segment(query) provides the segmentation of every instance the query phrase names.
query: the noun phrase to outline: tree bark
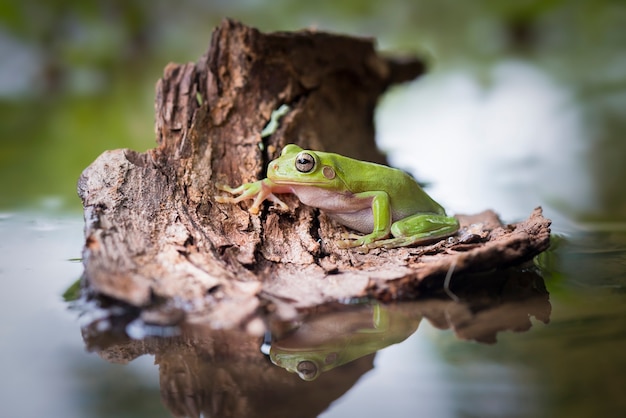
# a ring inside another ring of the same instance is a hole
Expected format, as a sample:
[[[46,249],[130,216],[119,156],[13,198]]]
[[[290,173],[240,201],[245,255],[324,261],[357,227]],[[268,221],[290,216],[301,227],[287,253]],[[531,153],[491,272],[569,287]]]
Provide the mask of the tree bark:
[[[295,197],[284,197],[291,209],[287,214],[264,208],[259,217],[248,214],[246,206],[215,203],[216,183],[235,185],[265,177],[265,167],[287,143],[296,143],[304,148],[331,151],[367,161],[385,162],[374,143],[373,111],[379,97],[389,85],[413,79],[422,73],[425,65],[417,59],[388,59],[377,54],[372,40],[309,31],[266,34],[227,19],[214,31],[208,52],[195,64],[169,64],[157,85],[155,102],[157,147],[143,154],[130,150],[106,151],[82,173],[78,187],[85,211],[84,284],[93,294],[106,296],[139,308],[184,311],[188,320],[208,321],[213,327],[228,328],[243,325],[256,332],[262,328],[259,314],[271,312],[286,320],[299,312],[327,302],[368,296],[387,301],[414,297],[441,287],[446,274],[491,269],[524,261],[549,247],[549,223],[537,208],[527,221],[503,227],[492,211],[472,217],[459,217],[463,228],[472,227],[473,234],[421,247],[371,251],[367,254],[337,248],[335,241],[346,229],[329,220],[323,213],[301,204]],[[260,136],[275,110],[285,103],[290,109],[271,136]]]

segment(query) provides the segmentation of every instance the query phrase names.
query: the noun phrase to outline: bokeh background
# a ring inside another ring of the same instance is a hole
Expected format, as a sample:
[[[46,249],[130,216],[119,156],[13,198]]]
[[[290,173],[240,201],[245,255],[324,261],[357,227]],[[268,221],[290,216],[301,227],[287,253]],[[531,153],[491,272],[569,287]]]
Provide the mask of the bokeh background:
[[[401,165],[428,181],[435,180],[431,164],[447,170],[453,178],[440,181],[441,187],[462,189],[439,197],[459,212],[499,203],[484,200],[479,191],[492,188],[494,178],[505,188],[522,187],[541,194],[542,201],[577,219],[619,220],[626,214],[626,199],[623,187],[625,146],[622,137],[626,104],[624,6],[620,0],[518,1],[477,0],[465,1],[322,1],[318,2],[242,0],[236,1],[26,1],[3,2],[0,12],[0,208],[30,207],[80,211],[73,186],[80,172],[104,150],[122,147],[144,150],[154,145],[153,120],[154,85],[166,63],[195,61],[208,47],[211,31],[223,17],[230,16],[266,31],[314,28],[377,38],[380,49],[421,55],[431,63],[431,74],[412,85],[400,87],[382,103],[379,118],[379,144],[394,157],[402,153]],[[511,164],[524,169],[526,178],[511,178]],[[501,208],[504,217],[516,217],[522,213]]]
[[[376,38],[380,50],[421,55],[429,64],[429,73],[415,82],[395,87],[382,99],[376,115],[377,141],[393,165],[404,168],[429,185],[428,191],[452,213],[471,213],[492,207],[507,221],[522,219],[540,204],[554,223],[558,246],[539,260],[553,304],[552,324],[521,335],[504,335],[492,349],[458,342],[453,335],[423,327],[409,341],[377,356],[376,372],[326,413],[339,417],[343,411],[373,412],[376,406],[367,403],[386,389],[399,406],[394,417],[429,402],[434,416],[617,416],[626,409],[623,393],[626,373],[626,185],[626,3],[621,0],[387,0],[302,1],[290,0],[101,0],[11,0],[0,2],[0,312],[5,319],[0,326],[0,416],[169,416],[159,401],[158,373],[145,357],[127,367],[113,366],[84,351],[74,314],[68,314],[60,295],[81,273],[82,215],[75,184],[80,174],[103,150],[127,147],[141,151],[154,147],[153,89],[166,63],[196,61],[208,48],[211,32],[223,17],[231,17],[265,31],[315,29]],[[435,391],[406,385],[428,376]],[[427,371],[415,365],[419,356],[429,359]]]

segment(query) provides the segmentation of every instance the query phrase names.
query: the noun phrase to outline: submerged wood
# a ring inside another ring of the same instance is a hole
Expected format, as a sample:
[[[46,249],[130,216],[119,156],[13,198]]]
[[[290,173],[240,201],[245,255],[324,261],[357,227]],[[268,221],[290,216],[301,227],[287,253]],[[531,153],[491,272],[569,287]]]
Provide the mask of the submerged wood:
[[[214,32],[208,52],[196,63],[168,65],[157,85],[155,102],[157,147],[142,154],[128,149],[103,152],[81,175],[78,187],[85,211],[84,284],[90,292],[155,312],[160,309],[182,311],[188,320],[208,321],[213,327],[228,328],[244,325],[254,332],[263,328],[258,314],[270,311],[286,320],[299,312],[328,302],[358,297],[373,297],[384,301],[411,298],[442,287],[444,276],[453,269],[455,277],[466,272],[487,270],[525,261],[549,247],[549,223],[537,208],[525,222],[503,226],[491,210],[475,216],[458,216],[464,229],[472,225],[472,234],[421,247],[371,251],[367,254],[337,248],[334,241],[346,230],[315,209],[300,204],[295,197],[284,198],[292,210],[284,214],[267,207],[258,217],[248,214],[246,206],[215,203],[216,183],[238,184],[263,178],[266,163],[277,156],[284,145],[293,142],[305,148],[336,152],[366,161],[385,162],[374,143],[373,111],[380,95],[392,84],[413,79],[424,71],[420,60],[386,58],[376,53],[372,40],[309,31],[267,34],[226,19]],[[291,108],[270,136],[260,136],[275,110],[284,103]]]

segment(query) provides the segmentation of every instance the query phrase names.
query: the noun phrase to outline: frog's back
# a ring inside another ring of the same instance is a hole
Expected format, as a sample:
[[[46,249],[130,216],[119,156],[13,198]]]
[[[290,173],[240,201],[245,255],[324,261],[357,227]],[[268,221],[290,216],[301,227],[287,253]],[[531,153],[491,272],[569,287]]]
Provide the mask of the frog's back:
[[[372,163],[364,163],[362,170],[359,170],[359,175],[351,178],[348,185],[352,193],[358,193],[379,190],[387,192],[390,198],[394,221],[416,213],[426,213],[445,214],[445,210],[422,189],[412,176],[401,170],[383,165]]]

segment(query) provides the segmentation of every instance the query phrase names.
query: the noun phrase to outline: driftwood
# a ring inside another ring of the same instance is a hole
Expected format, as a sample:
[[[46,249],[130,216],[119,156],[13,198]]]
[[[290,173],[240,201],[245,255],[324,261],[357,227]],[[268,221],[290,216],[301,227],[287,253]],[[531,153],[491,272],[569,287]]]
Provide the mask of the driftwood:
[[[157,147],[143,154],[130,150],[106,151],[82,173],[78,184],[85,211],[84,283],[89,292],[142,308],[156,322],[173,322],[182,319],[208,321],[212,327],[227,328],[244,325],[256,333],[264,328],[258,314],[270,312],[284,319],[324,303],[368,296],[385,301],[412,298],[441,287],[448,271],[458,280],[461,273],[493,269],[527,260],[549,246],[549,223],[537,208],[526,222],[503,226],[491,210],[472,217],[459,216],[463,230],[460,236],[423,247],[371,251],[367,254],[337,248],[335,241],[346,229],[330,221],[325,215],[289,197],[284,198],[292,210],[284,214],[267,208],[258,216],[249,215],[245,206],[215,203],[216,183],[236,184],[263,178],[267,162],[277,156],[284,144],[295,143],[305,148],[337,152],[362,160],[385,162],[374,143],[373,111],[379,97],[389,85],[413,79],[423,72],[423,63],[416,59],[393,59],[377,55],[372,41],[311,31],[266,34],[227,19],[214,32],[208,52],[196,63],[168,65],[157,85],[155,108]],[[290,109],[274,132],[262,138],[261,133],[275,110],[285,103]]]

